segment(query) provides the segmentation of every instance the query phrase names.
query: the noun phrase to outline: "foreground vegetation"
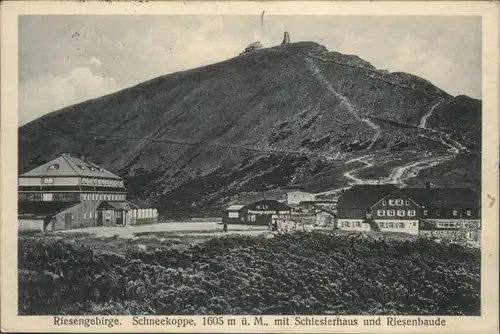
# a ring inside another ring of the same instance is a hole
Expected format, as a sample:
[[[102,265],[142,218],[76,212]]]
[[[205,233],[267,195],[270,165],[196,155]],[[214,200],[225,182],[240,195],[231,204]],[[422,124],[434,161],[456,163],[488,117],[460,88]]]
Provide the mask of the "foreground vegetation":
[[[378,240],[356,237],[341,237],[331,234],[315,232],[276,235],[272,238],[243,236],[232,236],[216,238],[182,249],[170,246],[145,251],[130,247],[123,253],[96,250],[78,242],[51,238],[23,237],[19,238],[19,312],[24,315],[43,314],[302,314],[347,314],[478,315],[480,311],[480,251],[451,244],[439,244],[423,239],[411,240]]]

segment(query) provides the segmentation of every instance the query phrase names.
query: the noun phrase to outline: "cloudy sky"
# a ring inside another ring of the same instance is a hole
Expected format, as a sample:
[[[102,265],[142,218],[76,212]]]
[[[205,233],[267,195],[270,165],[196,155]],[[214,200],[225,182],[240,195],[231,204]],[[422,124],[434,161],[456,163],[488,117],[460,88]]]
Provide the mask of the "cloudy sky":
[[[261,30],[260,12],[253,16],[90,16],[22,16],[19,20],[19,121],[21,125],[54,110],[116,91],[164,74],[208,64],[236,56],[252,41],[260,40],[266,47],[281,43],[284,30],[289,31],[292,41],[314,41],[326,46],[329,50],[358,55],[378,68],[393,71],[404,71],[423,77],[453,95],[464,94],[481,99],[481,18],[464,16],[278,16],[264,15],[264,26]]]

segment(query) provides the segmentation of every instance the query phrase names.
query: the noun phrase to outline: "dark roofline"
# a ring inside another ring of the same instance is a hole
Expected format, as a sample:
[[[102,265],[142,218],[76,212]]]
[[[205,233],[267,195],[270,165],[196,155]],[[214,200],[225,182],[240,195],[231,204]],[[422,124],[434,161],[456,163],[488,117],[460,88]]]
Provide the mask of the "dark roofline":
[[[44,218],[50,217],[58,214],[66,210],[82,203],[81,201],[74,201],[72,202],[65,202],[69,204],[68,205],[52,213],[44,214],[39,214],[33,213],[35,214],[18,213],[18,217],[29,216],[43,217]]]
[[[338,215],[332,211],[324,208],[321,208],[317,210],[316,209],[315,214],[316,214],[320,212],[325,212],[332,215],[336,217],[338,217]]]

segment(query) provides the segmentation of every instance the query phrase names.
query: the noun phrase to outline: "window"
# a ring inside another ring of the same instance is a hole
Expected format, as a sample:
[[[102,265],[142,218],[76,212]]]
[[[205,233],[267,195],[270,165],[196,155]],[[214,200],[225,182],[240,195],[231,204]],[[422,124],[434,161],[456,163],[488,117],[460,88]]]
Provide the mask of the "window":
[[[397,210],[397,216],[401,217],[405,216],[405,210]]]
[[[80,195],[78,193],[74,193],[62,192],[60,193],[54,193],[52,197],[54,201],[77,201],[80,199]]]
[[[99,194],[99,200],[103,200],[103,194]]]
[[[441,214],[439,210],[436,210],[435,213],[436,216],[440,216]]]
[[[428,215],[428,210],[423,210],[423,215],[426,216]]]
[[[48,170],[57,170],[59,169],[59,165],[58,164],[54,164],[50,166],[49,165]]]
[[[388,222],[388,228],[393,228],[394,226],[393,222]]]
[[[405,203],[406,206],[410,206],[410,201],[408,200],[406,200]]]
[[[42,199],[42,194],[40,193],[29,193],[28,195],[27,193],[26,200],[29,201],[41,201]]]
[[[90,212],[89,215],[89,219],[93,219],[93,212]]]
[[[121,218],[121,211],[117,211],[116,213],[116,217],[119,218]]]
[[[52,184],[54,183],[54,179],[51,177],[46,177],[42,178],[42,183],[45,184]]]
[[[44,202],[45,201],[53,201],[53,194],[51,193],[44,193],[42,198]]]
[[[458,210],[453,210],[452,214],[453,212],[453,216],[458,216]]]
[[[470,217],[472,215],[472,211],[471,210],[467,210],[466,213],[466,215]]]
[[[396,202],[394,199],[390,199],[389,201],[389,205],[394,206]]]
[[[416,216],[416,210],[408,210],[408,216],[412,217]],[[424,210],[425,212],[427,211],[425,210]]]
[[[86,168],[86,167],[81,165],[77,165],[77,168],[78,166],[81,170],[85,170]]]
[[[385,222],[379,222],[378,224],[380,228],[385,228]]]
[[[402,206],[404,202],[403,201],[402,199],[397,199],[396,202],[397,207],[398,206]]]
[[[395,210],[387,210],[387,215],[390,216],[394,216],[395,214]]]
[[[361,227],[361,222],[357,221],[356,223],[356,227]]]
[[[413,224],[414,228],[416,226],[416,222],[413,222],[412,226]]]
[[[405,227],[405,223],[404,222],[400,222],[399,224],[399,228],[404,229]]]
[[[87,218],[87,214],[85,211],[83,215],[84,219],[85,221]]]
[[[98,179],[97,184],[100,185],[102,184],[102,179]]]
[[[377,215],[380,216],[384,216],[385,214],[385,210],[377,210]]]
[[[385,201],[382,201],[382,205],[385,206],[387,205],[387,201],[383,200]]]

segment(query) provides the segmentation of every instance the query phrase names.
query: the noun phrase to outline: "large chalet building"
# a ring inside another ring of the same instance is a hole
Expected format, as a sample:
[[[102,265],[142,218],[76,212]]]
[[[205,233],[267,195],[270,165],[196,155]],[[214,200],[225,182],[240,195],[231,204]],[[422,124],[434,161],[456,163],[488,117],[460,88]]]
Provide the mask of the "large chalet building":
[[[466,188],[433,188],[429,187],[421,188],[399,188],[394,185],[355,185],[340,196],[337,205],[337,228],[341,230],[354,231],[400,232],[415,235],[430,235],[475,244],[480,244],[480,200],[476,193]]]
[[[103,226],[121,226],[152,223],[157,222],[157,210],[138,200],[126,200],[126,192],[123,179],[88,160],[83,157],[74,157],[68,154],[64,154],[55,159],[18,176],[18,208],[19,230],[37,230],[48,231]]]

